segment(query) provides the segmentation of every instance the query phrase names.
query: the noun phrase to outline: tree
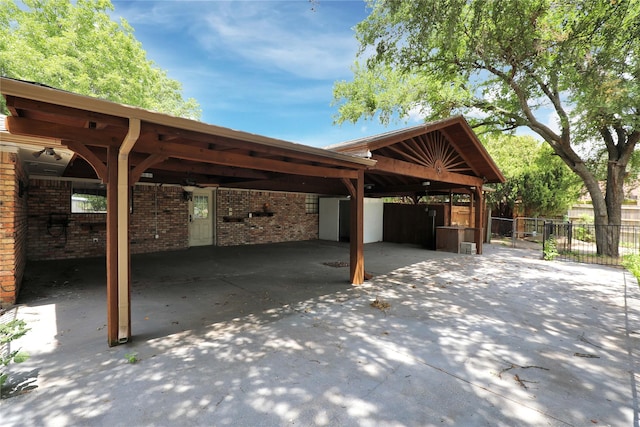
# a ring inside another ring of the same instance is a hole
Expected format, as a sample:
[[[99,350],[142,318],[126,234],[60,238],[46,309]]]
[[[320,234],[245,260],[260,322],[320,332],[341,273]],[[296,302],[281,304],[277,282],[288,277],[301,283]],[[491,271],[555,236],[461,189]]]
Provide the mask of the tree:
[[[521,136],[502,135],[482,138],[486,148],[505,176],[507,182],[495,185],[495,192],[487,193],[487,201],[494,211],[503,217],[512,217],[514,209],[517,203],[521,203],[524,215],[532,217],[553,217],[560,216],[566,213],[568,208],[578,200],[581,188],[581,181],[553,152],[550,147],[541,143],[531,136]]]
[[[61,89],[175,115],[197,119],[200,115],[199,106],[194,99],[183,100],[181,83],[167,77],[166,73],[147,58],[141,44],[134,37],[132,27],[123,19],[119,24],[111,20],[107,12],[114,9],[109,0],[79,0],[73,3],[69,0],[25,0],[18,2],[11,0],[0,0],[0,75],[18,79],[33,81]]]
[[[354,67],[354,81],[336,83],[333,94],[339,106],[338,122],[378,116],[383,122],[418,110],[429,120],[457,113],[467,114],[474,126],[484,125],[494,129],[511,131],[526,126],[542,137],[571,170],[580,177],[592,198],[597,228],[597,250],[599,254],[617,256],[623,197],[623,186],[629,164],[640,135],[640,2],[633,0],[434,0],[372,1],[370,16],[355,27],[361,47],[359,55],[364,61]],[[596,143],[606,155],[606,189],[602,190],[583,148]]]

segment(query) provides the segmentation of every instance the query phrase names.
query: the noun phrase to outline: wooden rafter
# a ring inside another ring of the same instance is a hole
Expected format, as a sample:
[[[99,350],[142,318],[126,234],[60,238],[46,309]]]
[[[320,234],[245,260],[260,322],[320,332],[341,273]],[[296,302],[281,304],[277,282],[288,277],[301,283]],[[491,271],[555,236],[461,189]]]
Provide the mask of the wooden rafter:
[[[420,179],[441,181],[454,184],[472,186],[480,186],[483,182],[482,178],[456,173],[449,172],[445,170],[432,167],[427,167],[404,161],[385,157],[379,157],[375,155],[373,157],[377,162],[376,169],[400,175],[409,176]]]
[[[131,184],[136,183],[140,178],[142,173],[146,170],[152,166],[165,161],[168,157],[158,154],[151,154],[135,166],[130,172],[130,176],[129,180]]]

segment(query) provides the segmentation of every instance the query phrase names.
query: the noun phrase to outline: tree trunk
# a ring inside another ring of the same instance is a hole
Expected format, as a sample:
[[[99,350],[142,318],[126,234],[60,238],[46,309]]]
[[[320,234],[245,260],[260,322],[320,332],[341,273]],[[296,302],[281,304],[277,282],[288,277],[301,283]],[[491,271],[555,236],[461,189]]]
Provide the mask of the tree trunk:
[[[604,224],[596,224],[595,229],[597,254],[600,255],[615,258],[619,257],[619,251],[620,225]]]
[[[609,161],[607,171],[607,178],[605,200],[607,219],[606,224],[596,222],[596,236],[597,254],[617,258],[619,255],[619,245],[622,221],[622,206],[624,199],[624,179],[626,172],[626,167],[622,167],[617,161]]]
[[[591,197],[593,207],[597,255],[619,258],[619,247],[622,219],[622,206],[624,199],[624,180],[627,174],[626,168],[640,135],[634,132],[632,137],[625,138],[621,129],[618,129],[617,134],[619,141],[617,145],[613,142],[611,131],[603,127],[602,134],[608,149],[607,178],[604,192],[595,176],[568,144],[559,144],[555,141],[548,141],[555,151],[576,174],[581,177]]]

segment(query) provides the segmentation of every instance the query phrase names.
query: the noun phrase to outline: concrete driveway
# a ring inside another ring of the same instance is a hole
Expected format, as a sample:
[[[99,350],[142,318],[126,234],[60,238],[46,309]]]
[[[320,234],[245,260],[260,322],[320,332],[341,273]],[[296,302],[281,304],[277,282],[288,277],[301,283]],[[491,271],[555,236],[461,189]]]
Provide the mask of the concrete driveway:
[[[284,426],[288,425],[341,426],[639,426],[638,371],[640,344],[640,291],[634,278],[622,269],[542,261],[538,252],[487,245],[483,256],[458,255],[428,251],[413,246],[384,243],[365,245],[366,269],[377,276],[359,288],[348,285],[348,246],[317,241],[230,248],[195,248],[181,252],[135,256],[133,260],[132,323],[134,338],[128,345],[110,348],[106,344],[104,259],[31,263],[20,306],[2,315],[23,317],[33,330],[16,344],[31,354],[30,360],[11,369],[12,381],[0,403],[0,426],[102,425],[107,426]],[[139,362],[131,364],[126,357],[134,353]]]

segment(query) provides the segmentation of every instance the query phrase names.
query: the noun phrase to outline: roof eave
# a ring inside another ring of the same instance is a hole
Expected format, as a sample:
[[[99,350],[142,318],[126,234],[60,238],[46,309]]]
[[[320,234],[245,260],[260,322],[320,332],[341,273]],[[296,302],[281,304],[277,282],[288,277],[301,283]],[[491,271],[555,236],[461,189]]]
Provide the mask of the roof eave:
[[[202,122],[147,110],[140,108],[82,95],[32,83],[4,77],[0,77],[0,92],[4,95],[26,98],[42,102],[128,119],[135,118],[141,121],[216,136],[242,140],[247,142],[299,152],[351,163],[360,168],[373,166],[377,163],[373,160],[305,145],[209,124]]]

